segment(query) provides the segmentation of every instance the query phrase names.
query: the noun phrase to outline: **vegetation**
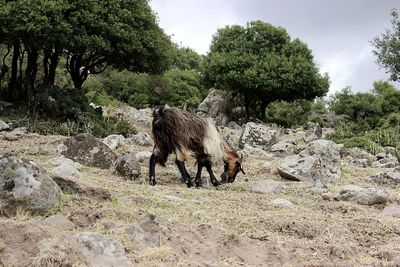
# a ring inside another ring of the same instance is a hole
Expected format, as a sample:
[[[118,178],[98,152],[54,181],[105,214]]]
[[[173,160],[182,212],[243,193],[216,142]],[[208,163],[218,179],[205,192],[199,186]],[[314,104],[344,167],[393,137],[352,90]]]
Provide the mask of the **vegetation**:
[[[398,11],[394,8],[391,13],[392,17],[391,23],[392,25],[392,30],[388,29],[383,33],[379,36],[375,38],[372,42],[375,48],[374,53],[377,57],[377,61],[379,65],[386,69],[387,73],[389,73],[392,80],[396,81],[400,80],[400,55],[399,51],[400,43],[400,21]]]
[[[329,84],[328,74],[321,75],[315,63],[310,49],[304,43],[297,39],[292,40],[285,29],[268,24],[261,21],[254,21],[249,23],[244,27],[238,25],[228,26],[219,30],[213,38],[209,53],[205,61],[205,78],[210,86],[231,91],[242,96],[248,117],[250,113],[250,108],[254,107],[258,117],[265,118],[265,108],[272,102],[276,100],[293,101],[299,99],[311,100],[319,96],[323,96],[328,92]]]

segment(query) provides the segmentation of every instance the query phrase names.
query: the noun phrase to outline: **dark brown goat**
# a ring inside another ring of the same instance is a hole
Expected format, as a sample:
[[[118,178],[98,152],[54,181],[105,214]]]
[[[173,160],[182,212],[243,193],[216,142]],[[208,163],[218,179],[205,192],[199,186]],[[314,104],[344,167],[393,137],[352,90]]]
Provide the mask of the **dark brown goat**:
[[[192,186],[192,181],[186,169],[184,162],[190,157],[196,157],[198,167],[195,182],[196,187],[201,186],[201,172],[203,167],[206,168],[210,176],[211,183],[215,186],[221,185],[212,172],[212,165],[222,161],[225,164],[224,171],[221,176],[221,182],[234,182],[237,174],[240,171],[244,172],[241,166],[241,160],[235,150],[229,146],[225,140],[221,137],[212,122],[197,115],[175,108],[171,108],[167,106],[158,109],[153,112],[152,130],[155,144],[150,160],[149,181],[151,185],[156,185],[155,170],[155,165],[158,163],[164,167],[168,157],[173,152],[176,156],[176,164],[182,176],[182,178],[189,188]]]

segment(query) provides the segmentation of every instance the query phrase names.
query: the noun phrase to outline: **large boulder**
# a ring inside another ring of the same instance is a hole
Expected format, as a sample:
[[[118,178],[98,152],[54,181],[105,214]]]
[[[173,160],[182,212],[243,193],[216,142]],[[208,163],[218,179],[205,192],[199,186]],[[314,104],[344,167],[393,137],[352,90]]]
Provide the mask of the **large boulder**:
[[[276,141],[277,137],[277,131],[274,129],[265,125],[252,122],[250,122],[245,125],[244,130],[240,138],[240,142],[239,144],[240,148],[245,148],[245,146],[249,147],[263,150],[267,152]]]
[[[104,108],[103,111],[103,116],[108,117],[116,117],[120,118],[137,127],[142,128],[149,128],[151,127],[152,115],[152,109],[150,108],[137,110],[136,108],[126,105],[115,108]]]
[[[297,155],[286,157],[278,168],[278,172],[282,177],[290,180],[311,182],[312,183],[319,181],[324,184],[337,180],[341,174],[341,170],[340,153],[341,147],[332,141],[322,140],[317,140],[310,143],[307,148],[302,151]]]
[[[382,204],[387,202],[389,197],[388,193],[384,189],[367,188],[367,189],[352,185],[348,185],[342,187],[337,190],[335,194],[334,199],[338,201],[348,201],[357,203],[363,205],[369,205]]]
[[[129,153],[119,157],[116,162],[116,170],[119,174],[132,180],[137,179],[140,175],[141,171],[141,167],[137,159],[136,158],[135,154],[131,153]]]
[[[284,157],[297,154],[299,150],[299,149],[295,142],[290,140],[286,140],[286,139],[275,144],[270,148],[270,152],[276,156],[280,157]]]
[[[138,133],[132,137],[132,140],[137,144],[143,146],[149,146],[153,145],[152,135],[146,132],[140,132]]]
[[[0,209],[8,212],[13,213],[17,207],[22,206],[22,207],[32,211],[47,211],[59,203],[62,193],[59,187],[49,176],[45,169],[32,161],[18,158],[14,156],[0,156]]]
[[[318,123],[308,122],[305,126],[304,128],[306,131],[304,138],[305,141],[308,142],[314,141],[320,139],[322,136],[322,129],[320,125]]]
[[[112,152],[110,148],[102,142],[98,140],[93,136],[91,134],[85,133],[70,138],[64,141],[63,145],[61,149],[61,154],[66,157],[85,165],[106,169],[111,167],[116,159],[116,155]]]
[[[198,107],[197,112],[203,115],[211,117],[216,119],[216,125],[227,125],[230,120],[231,116],[231,107],[228,98],[224,92],[217,90],[212,90]]]

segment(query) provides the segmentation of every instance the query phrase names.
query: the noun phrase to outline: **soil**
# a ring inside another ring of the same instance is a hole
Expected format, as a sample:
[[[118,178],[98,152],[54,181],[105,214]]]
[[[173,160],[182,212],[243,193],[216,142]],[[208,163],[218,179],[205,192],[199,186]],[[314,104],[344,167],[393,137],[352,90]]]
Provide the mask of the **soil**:
[[[112,198],[103,200],[96,197],[69,193],[64,195],[61,203],[45,216],[61,215],[71,221],[75,227],[54,227],[54,231],[39,223],[43,218],[20,210],[14,217],[0,217],[0,266],[30,266],[35,258],[41,257],[41,241],[74,232],[98,232],[109,235],[122,243],[132,264],[136,266],[400,266],[400,219],[382,215],[384,205],[365,206],[354,203],[323,200],[321,196],[313,193],[309,184],[284,180],[275,172],[281,158],[264,158],[248,156],[242,163],[247,175],[239,174],[235,183],[214,188],[209,184],[207,173],[203,173],[204,188],[188,188],[182,183],[172,157],[165,168],[157,166],[156,171],[158,184],[154,187],[147,184],[148,162],[141,163],[141,176],[134,181],[126,180],[111,169],[101,169],[84,166],[81,171],[83,180],[109,189]],[[47,162],[56,156],[56,148],[67,137],[28,134],[15,141],[8,141],[0,137],[0,154],[11,153],[19,157],[33,160],[50,171],[52,166]],[[138,223],[137,216],[144,213],[154,215],[158,228],[145,229],[147,235],[159,234],[159,243],[146,249],[139,249],[139,245],[132,238],[132,233],[125,230]],[[352,184],[364,187],[374,187],[364,179],[379,169],[343,166],[341,179],[328,187],[330,193],[343,184]],[[273,179],[285,183],[284,189],[276,193],[261,194],[250,191],[256,180]],[[146,150],[151,151],[151,147],[139,146],[130,141],[116,150],[117,155]],[[269,203],[276,198],[283,198],[292,202],[295,208],[278,208]],[[400,188],[385,188],[391,196],[388,204],[399,204]],[[195,161],[186,163],[192,178],[196,170]],[[261,166],[268,161],[272,163],[271,172],[267,172]],[[224,171],[220,165],[215,171],[217,177]]]

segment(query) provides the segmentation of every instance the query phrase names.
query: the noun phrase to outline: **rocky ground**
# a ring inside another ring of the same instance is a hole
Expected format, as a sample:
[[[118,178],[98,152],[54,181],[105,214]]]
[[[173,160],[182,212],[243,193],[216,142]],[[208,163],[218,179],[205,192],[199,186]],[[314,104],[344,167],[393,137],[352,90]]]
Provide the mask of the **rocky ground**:
[[[400,259],[400,170],[398,161],[389,154],[373,155],[361,150],[344,148],[323,138],[328,130],[311,124],[303,129],[285,130],[251,122],[242,127],[234,123],[219,129],[230,143],[244,154],[243,166],[247,175],[239,174],[235,183],[214,188],[207,181],[209,176],[203,172],[204,189],[187,188],[181,181],[172,159],[165,168],[157,167],[158,184],[152,187],[147,184],[148,159],[152,146],[147,114],[144,110],[140,115],[130,115],[132,122],[139,128],[139,133],[132,137],[111,136],[102,142],[86,134],[70,139],[60,136],[43,136],[27,133],[22,129],[13,130],[5,129],[0,135],[0,266],[300,266],[398,266]],[[193,178],[196,169],[193,161],[186,164]],[[222,165],[214,170],[219,175],[222,171]]]

